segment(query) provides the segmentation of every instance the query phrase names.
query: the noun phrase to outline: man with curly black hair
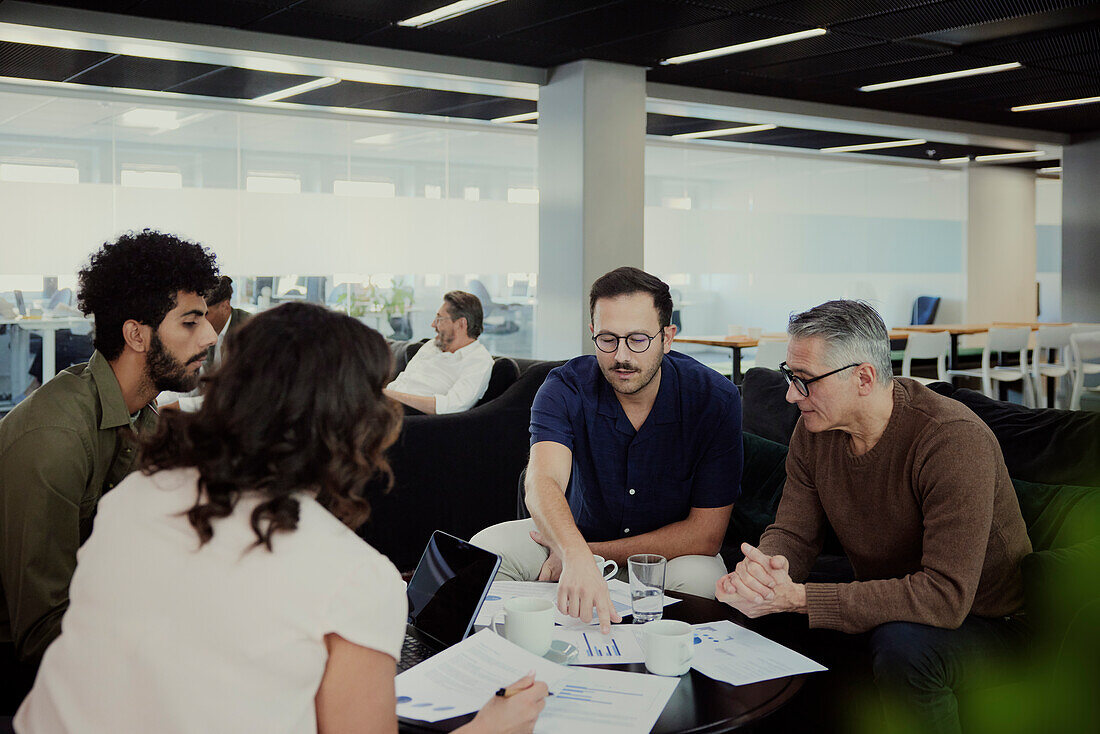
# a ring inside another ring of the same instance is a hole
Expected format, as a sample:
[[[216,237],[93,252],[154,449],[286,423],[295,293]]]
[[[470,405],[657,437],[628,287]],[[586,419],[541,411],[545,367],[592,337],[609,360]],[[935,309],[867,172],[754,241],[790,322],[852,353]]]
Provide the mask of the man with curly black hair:
[[[78,548],[89,537],[99,498],[130,473],[135,459],[134,435],[151,430],[156,420],[155,398],[161,390],[188,391],[197,385],[200,367],[218,336],[206,317],[205,294],[218,283],[215,255],[200,245],[149,229],[130,233],[102,246],[79,273],[79,307],[95,317],[94,353],[88,363],[71,366],[22,402],[0,423],[0,668],[8,668],[11,685],[4,686],[0,710],[14,709],[32,681],[37,664],[47,646],[59,634]]]

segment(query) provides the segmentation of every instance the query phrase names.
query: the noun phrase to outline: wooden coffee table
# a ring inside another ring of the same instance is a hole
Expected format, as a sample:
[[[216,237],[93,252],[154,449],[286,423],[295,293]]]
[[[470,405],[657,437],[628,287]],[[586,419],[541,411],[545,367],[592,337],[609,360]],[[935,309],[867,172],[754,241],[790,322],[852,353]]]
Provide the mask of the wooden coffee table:
[[[807,675],[798,675],[742,686],[734,686],[714,680],[693,669],[681,677],[677,687],[651,732],[655,734],[714,734],[733,731],[757,721],[782,707],[799,691]],[[695,624],[727,619],[751,629],[752,623],[730,607],[714,600],[673,592],[665,592],[684,601],[665,607],[664,618],[680,620]],[[448,732],[472,719],[472,714],[438,722],[430,723],[399,719],[399,727],[401,732]],[[610,665],[600,667],[645,673],[645,665],[640,664]]]

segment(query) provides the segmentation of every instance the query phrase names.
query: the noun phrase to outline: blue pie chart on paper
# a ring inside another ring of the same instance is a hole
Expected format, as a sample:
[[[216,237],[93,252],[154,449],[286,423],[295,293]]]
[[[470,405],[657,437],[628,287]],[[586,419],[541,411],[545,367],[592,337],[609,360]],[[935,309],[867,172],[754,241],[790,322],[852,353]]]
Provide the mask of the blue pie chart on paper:
[[[395,703],[400,704],[408,703],[413,699],[408,696],[398,696]]]
[[[497,601],[501,600],[501,596],[492,595],[488,595],[484,598],[486,602],[493,601]]]

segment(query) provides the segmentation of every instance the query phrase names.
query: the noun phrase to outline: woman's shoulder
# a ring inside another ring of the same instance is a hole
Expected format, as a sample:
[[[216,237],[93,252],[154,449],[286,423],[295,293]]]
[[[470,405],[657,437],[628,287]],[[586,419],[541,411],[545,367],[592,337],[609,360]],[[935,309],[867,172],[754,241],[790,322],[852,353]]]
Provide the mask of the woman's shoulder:
[[[372,569],[375,573],[400,577],[399,573],[387,557],[375,549],[309,495],[304,494],[299,496],[301,504],[298,529],[293,533],[310,548],[329,557],[339,558],[344,568],[365,567]]]

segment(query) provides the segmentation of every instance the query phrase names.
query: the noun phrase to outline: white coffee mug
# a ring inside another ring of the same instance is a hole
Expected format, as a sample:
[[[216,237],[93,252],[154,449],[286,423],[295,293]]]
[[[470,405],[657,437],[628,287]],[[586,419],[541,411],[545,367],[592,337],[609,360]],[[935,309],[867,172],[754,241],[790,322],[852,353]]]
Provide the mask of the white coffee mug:
[[[618,572],[618,566],[616,561],[609,559],[605,559],[601,556],[593,554],[595,564],[598,570],[603,576],[604,580],[609,580],[615,576]],[[609,564],[610,566],[610,570],[606,570]]]
[[[685,622],[673,620],[659,620],[645,623],[641,629],[640,641],[645,657],[645,665],[648,671],[654,674],[666,676],[681,676],[689,670],[694,648],[694,634],[690,625]]]
[[[492,622],[492,630],[528,651],[541,656],[550,649],[554,624],[554,603],[548,599],[529,597],[514,597],[504,602],[504,609],[495,615]],[[504,614],[502,629],[497,619]]]

